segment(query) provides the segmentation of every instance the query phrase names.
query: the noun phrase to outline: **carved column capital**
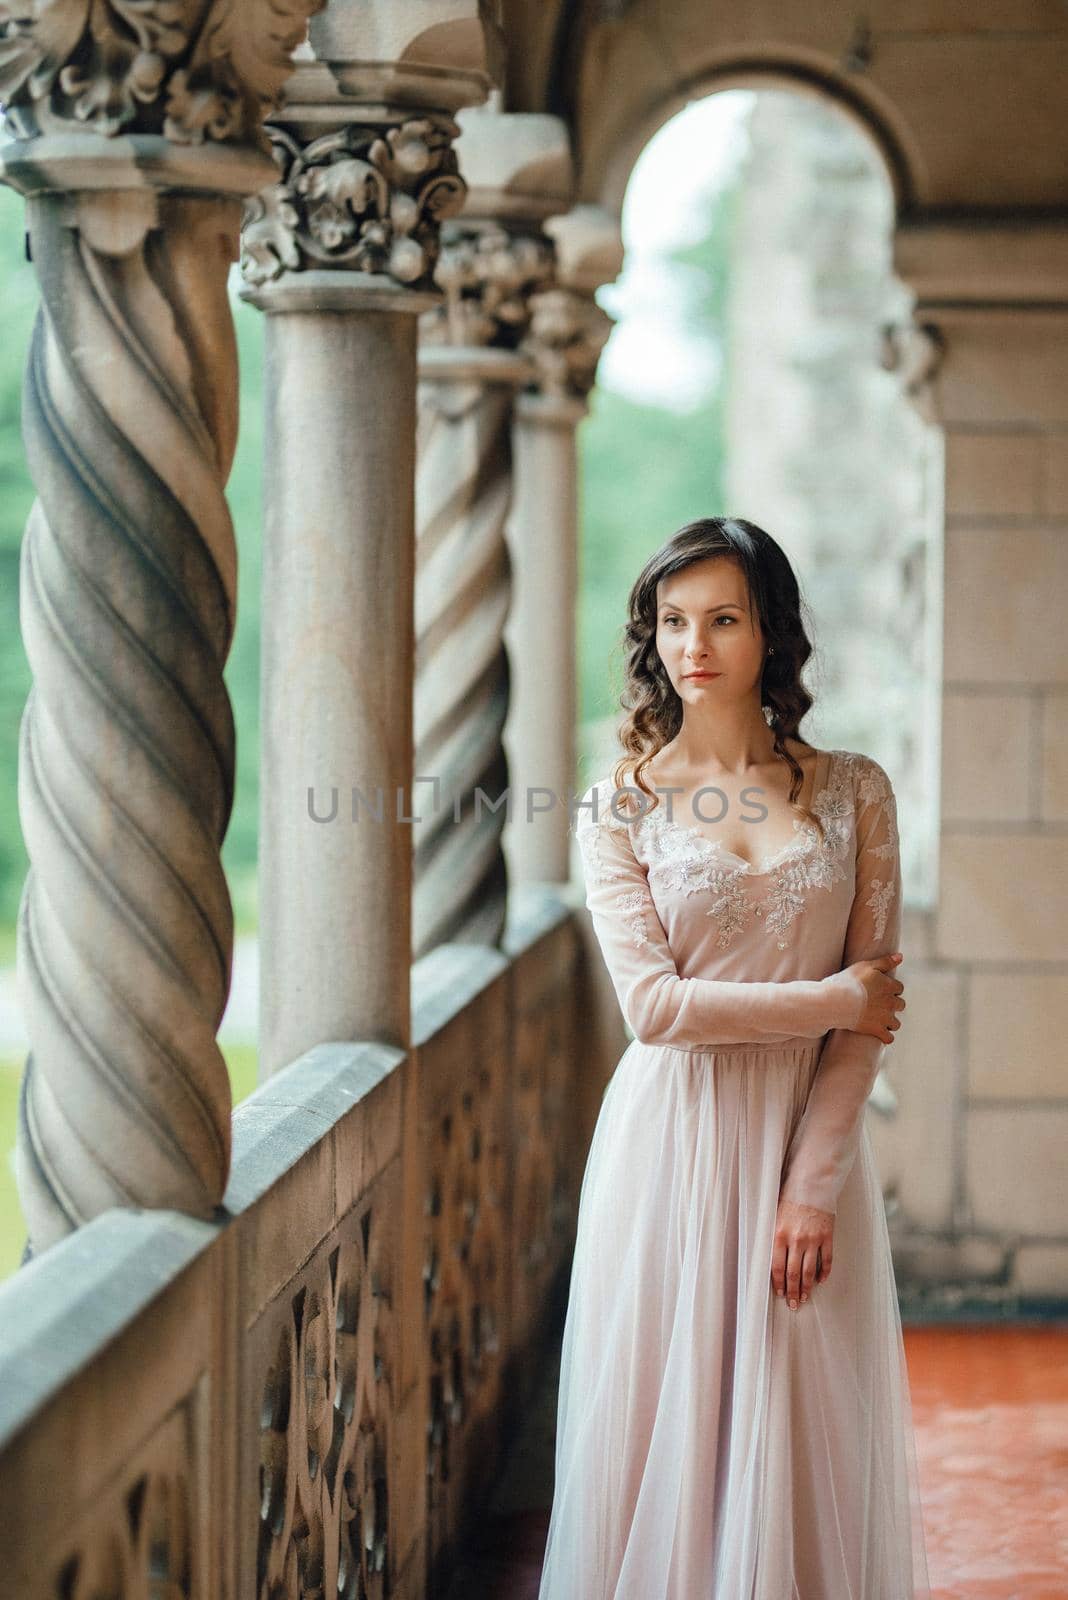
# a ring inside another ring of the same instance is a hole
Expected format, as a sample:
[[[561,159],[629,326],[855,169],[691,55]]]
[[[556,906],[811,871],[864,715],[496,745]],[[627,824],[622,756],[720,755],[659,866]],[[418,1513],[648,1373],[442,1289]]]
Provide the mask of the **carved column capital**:
[[[533,364],[538,392],[549,400],[584,402],[595,381],[597,366],[614,321],[591,296],[563,286],[555,286],[531,297],[531,319],[529,332],[521,347]]]
[[[66,132],[89,132],[109,137],[122,133],[157,135],[176,144],[227,143],[264,144],[261,120],[275,103],[292,68],[291,53],[305,34],[308,15],[320,8],[324,0],[215,0],[206,5],[150,0],[132,6],[117,0],[53,0],[47,5],[28,0],[2,0],[0,7],[0,97],[9,126],[19,139]]]
[[[900,374],[903,392],[925,422],[936,423],[940,420],[937,398],[937,377],[945,356],[946,342],[940,327],[934,321],[925,320],[885,325],[882,330],[881,365],[887,370]]]
[[[616,276],[622,263],[622,244],[618,219],[596,206],[580,205],[547,218],[545,227],[554,242],[556,270],[553,283],[532,297],[530,327],[522,348],[535,369],[535,383],[520,401],[525,413],[552,422],[557,411],[561,420],[575,420],[584,413],[586,398],[594,383],[599,359],[614,322],[595,300],[596,289]]]
[[[246,282],[255,286],[310,268],[343,269],[396,289],[431,289],[438,256],[440,222],[461,208],[466,190],[452,145],[460,130],[448,113],[430,112],[397,120],[353,122],[306,140],[284,122],[270,128],[271,144],[282,179],[250,199],[242,236],[242,266]]]
[[[532,292],[552,281],[554,263],[552,243],[539,233],[513,229],[493,220],[453,220],[443,228],[441,254],[434,277],[445,299],[421,319],[420,336],[425,345],[513,350],[519,347],[530,324]]]
[[[457,114],[462,129],[458,154],[469,187],[462,216],[447,222],[442,232],[442,251],[434,279],[445,296],[440,306],[422,319],[420,333],[428,368],[443,347],[456,351],[518,351],[530,327],[532,296],[556,282],[556,250],[544,227],[546,220],[567,206],[573,182],[568,131],[561,119],[540,113],[504,112],[496,105],[469,107]]]

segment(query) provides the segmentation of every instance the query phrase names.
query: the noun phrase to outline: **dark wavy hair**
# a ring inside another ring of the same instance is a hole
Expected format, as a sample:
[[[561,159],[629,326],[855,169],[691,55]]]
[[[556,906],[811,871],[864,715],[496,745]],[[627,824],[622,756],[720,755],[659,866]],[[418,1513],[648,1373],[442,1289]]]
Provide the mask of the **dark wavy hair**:
[[[701,518],[682,527],[651,556],[633,585],[628,602],[629,620],[623,631],[626,682],[620,703],[627,714],[618,732],[625,753],[614,769],[613,782],[617,790],[626,786],[626,779],[657,803],[657,798],[642,777],[645,768],[682,727],[683,705],[656,650],[658,583],[711,556],[733,559],[745,577],[749,602],[774,653],[766,659],[761,682],[761,705],[774,737],[774,752],[792,770],[788,801],[824,835],[819,817],[797,801],[804,779],[803,769],[784,741],[799,738],[798,727],[814,702],[801,680],[802,670],[813,652],[802,614],[804,607],[796,577],[784,551],[766,531],[744,518]]]

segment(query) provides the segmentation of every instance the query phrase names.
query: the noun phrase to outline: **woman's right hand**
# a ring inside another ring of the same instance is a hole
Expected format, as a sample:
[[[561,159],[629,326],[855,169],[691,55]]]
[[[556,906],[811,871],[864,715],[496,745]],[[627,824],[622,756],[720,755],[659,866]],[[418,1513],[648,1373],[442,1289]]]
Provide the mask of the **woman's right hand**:
[[[893,1043],[894,1033],[901,1025],[896,1012],[905,1009],[906,1003],[902,997],[905,986],[892,974],[904,957],[901,951],[869,960],[862,960],[843,969],[860,982],[867,997],[859,1018],[850,1031],[877,1037],[885,1044]]]

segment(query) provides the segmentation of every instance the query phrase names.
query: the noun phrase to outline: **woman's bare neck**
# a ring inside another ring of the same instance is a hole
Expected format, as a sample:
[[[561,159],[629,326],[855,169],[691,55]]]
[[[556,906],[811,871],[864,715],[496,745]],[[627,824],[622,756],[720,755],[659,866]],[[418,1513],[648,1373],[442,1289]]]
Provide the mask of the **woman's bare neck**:
[[[765,761],[751,763],[741,774],[724,768],[713,759],[698,761],[668,746],[659,752],[645,769],[645,776],[661,783],[676,783],[691,784],[695,787],[701,783],[722,780],[741,779],[754,772],[770,772],[789,767],[780,756],[773,754]],[[820,753],[817,748],[797,740],[786,740],[786,747],[805,771],[809,771]]]

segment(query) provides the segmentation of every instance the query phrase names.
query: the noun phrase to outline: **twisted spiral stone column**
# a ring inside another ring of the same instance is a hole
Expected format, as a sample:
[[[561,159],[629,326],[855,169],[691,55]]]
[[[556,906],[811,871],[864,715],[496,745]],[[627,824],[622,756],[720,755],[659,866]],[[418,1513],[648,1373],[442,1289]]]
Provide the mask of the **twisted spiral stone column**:
[[[417,552],[415,599],[416,671],[414,713],[416,798],[414,831],[413,960],[446,940],[497,945],[504,931],[508,877],[501,843],[506,809],[474,804],[478,789],[493,803],[505,795],[509,780],[501,736],[509,704],[509,663],[502,636],[511,596],[511,567],[505,532],[512,492],[512,406],[515,387],[528,375],[527,363],[508,351],[478,351],[479,376],[472,376],[473,356],[450,363],[450,351],[422,352],[416,480]],[[436,789],[417,781],[435,778]]]
[[[516,349],[529,323],[528,297],[551,274],[552,254],[548,240],[493,223],[458,221],[446,226],[436,278],[447,298],[422,319],[416,490],[417,561],[415,610],[416,672],[414,713],[416,806],[412,953],[415,960],[443,941],[498,944],[503,936],[507,906],[507,872],[503,843],[509,775],[502,734],[509,705],[510,668],[503,635],[511,597],[511,562],[505,533],[512,502],[512,425],[515,394],[533,378],[530,361]],[[419,785],[419,779],[435,779],[435,788]]]
[[[18,1184],[34,1253],[111,1205],[171,1207],[206,1218],[221,1199],[229,1168],[231,1096],[227,1068],[215,1038],[229,992],[234,919],[219,854],[233,800],[235,735],[223,671],[234,629],[237,554],[224,490],[236,437],[236,354],[226,284],[240,225],[240,195],[267,163],[249,152],[211,152],[211,184],[233,196],[195,198],[156,191],[166,177],[162,140],[118,142],[87,135],[76,141],[80,159],[91,163],[99,190],[64,193],[62,153],[46,180],[55,187],[28,199],[29,236],[43,294],[25,380],[22,426],[37,496],[26,530],[21,559],[21,623],[34,681],[21,726],[19,808],[30,860],[18,921],[18,978],[32,1044],[20,1092],[16,1163]],[[44,153],[27,145],[4,154],[4,176],[22,188],[42,181]]]
[[[133,9],[56,0],[6,9],[0,27],[0,102],[13,140],[0,147],[0,179],[27,195],[28,231],[43,296],[25,383],[24,434],[37,494],[22,549],[21,621],[34,681],[22,724],[19,805],[31,866],[19,911],[18,972],[32,1046],[20,1092],[16,1166],[32,1254],[111,1205],[171,1207],[206,1217],[220,1201],[229,1169],[231,1100],[227,1070],[214,1038],[231,983],[232,913],[219,855],[233,800],[234,729],[222,671],[233,634],[236,579],[234,536],[223,492],[236,439],[236,354],[226,284],[239,233],[242,200],[273,177],[261,125],[292,69],[291,55],[320,0],[210,0],[189,8],[149,0]]]

